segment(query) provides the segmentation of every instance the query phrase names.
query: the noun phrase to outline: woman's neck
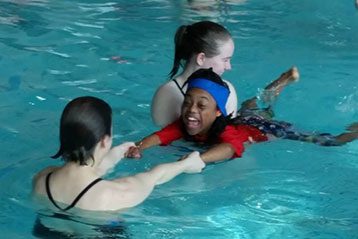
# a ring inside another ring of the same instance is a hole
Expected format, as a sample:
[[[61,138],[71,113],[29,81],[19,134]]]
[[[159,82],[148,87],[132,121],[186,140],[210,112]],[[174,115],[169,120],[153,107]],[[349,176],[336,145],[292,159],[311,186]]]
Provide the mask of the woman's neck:
[[[176,78],[177,81],[182,87],[184,84],[187,80],[190,75],[198,69],[198,67],[192,64],[187,64],[184,69],[182,73],[178,76]]]
[[[92,160],[88,160],[88,165],[81,165],[77,162],[68,162],[61,168],[64,170],[68,172],[72,172],[79,176],[80,178],[81,176],[79,175],[84,175],[87,177],[91,177],[91,174],[93,177],[97,177],[98,175],[97,171],[97,167]]]

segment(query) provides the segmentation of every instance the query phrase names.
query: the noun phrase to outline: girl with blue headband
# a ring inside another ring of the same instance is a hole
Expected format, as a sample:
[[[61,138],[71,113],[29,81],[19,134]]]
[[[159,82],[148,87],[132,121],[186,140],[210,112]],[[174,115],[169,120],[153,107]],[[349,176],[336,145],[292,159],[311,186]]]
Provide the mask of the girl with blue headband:
[[[338,146],[354,140],[358,137],[358,123],[351,125],[348,129],[349,131],[336,136],[328,134],[306,134],[292,130],[292,125],[286,122],[272,120],[269,115],[270,108],[261,110],[256,108],[256,98],[253,98],[245,103],[241,109],[238,116],[232,119],[226,110],[225,106],[229,93],[229,89],[219,76],[210,69],[199,69],[188,78],[187,85],[187,90],[181,110],[181,115],[179,119],[153,134],[146,137],[134,146],[130,147],[126,154],[127,157],[140,158],[142,150],[157,145],[167,145],[176,140],[184,138],[185,140],[208,143],[212,145],[209,149],[200,154],[201,159],[206,163],[214,162],[237,157],[241,157],[244,150],[244,143],[260,142],[268,140],[268,136],[275,136],[281,138],[311,142],[319,144],[323,146]],[[277,81],[272,83],[271,88],[278,93],[286,82]]]
[[[205,152],[201,153],[200,157],[205,163],[218,161],[229,158],[236,157],[240,157],[244,149],[244,143],[250,141],[263,141],[267,140],[267,136],[257,129],[253,127],[245,125],[229,125],[230,114],[226,110],[225,105],[230,94],[229,89],[225,82],[215,73],[210,69],[199,69],[188,78],[187,85],[187,91],[181,109],[181,117],[177,120],[139,142],[136,147],[131,147],[126,154],[129,157],[140,158],[142,150],[157,145],[167,145],[176,140],[183,138],[190,141],[209,143],[214,145]]]

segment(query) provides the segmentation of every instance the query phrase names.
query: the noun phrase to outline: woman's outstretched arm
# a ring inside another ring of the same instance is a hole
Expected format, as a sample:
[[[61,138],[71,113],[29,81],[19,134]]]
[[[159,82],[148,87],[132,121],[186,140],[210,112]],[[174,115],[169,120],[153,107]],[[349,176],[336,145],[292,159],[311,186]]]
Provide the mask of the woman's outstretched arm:
[[[113,181],[118,182],[122,189],[125,188],[126,195],[124,198],[123,192],[121,195],[114,192],[112,199],[115,200],[123,206],[126,207],[132,207],[137,205],[145,200],[150,194],[153,190],[155,186],[165,183],[169,181],[178,175],[182,173],[200,173],[205,166],[205,163],[201,159],[198,152],[193,152],[183,159],[175,162],[162,164],[159,165],[147,172],[141,173],[130,177],[122,178]]]
[[[135,146],[135,143],[133,142],[127,142],[120,145],[113,147],[104,157],[102,161],[99,165],[98,167],[98,171],[97,171],[100,176],[104,175],[109,172],[109,170],[113,169],[114,166],[124,157],[125,157],[125,153],[130,149],[128,148]]]

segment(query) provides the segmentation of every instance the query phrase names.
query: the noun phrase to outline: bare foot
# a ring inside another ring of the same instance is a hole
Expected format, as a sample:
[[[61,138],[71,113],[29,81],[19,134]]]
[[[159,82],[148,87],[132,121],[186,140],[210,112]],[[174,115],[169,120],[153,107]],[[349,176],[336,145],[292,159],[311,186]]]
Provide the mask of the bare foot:
[[[343,133],[335,137],[338,142],[342,144],[343,144],[354,141],[355,140],[358,138],[358,131],[354,132],[351,132]]]
[[[286,85],[290,84],[290,83],[298,81],[299,77],[299,73],[297,67],[294,66],[282,74],[281,75],[280,77],[265,87],[265,90],[271,91],[275,91],[275,94],[278,95]]]
[[[276,100],[276,98],[281,92],[285,86],[293,82],[294,82],[298,81],[299,77],[299,73],[297,67],[294,66],[287,71],[282,74],[279,78],[272,82],[264,88],[264,91],[262,95],[262,98],[264,102],[270,105],[271,104]]]
[[[348,131],[357,132],[358,132],[358,122],[354,122],[356,123],[353,123],[346,128]]]

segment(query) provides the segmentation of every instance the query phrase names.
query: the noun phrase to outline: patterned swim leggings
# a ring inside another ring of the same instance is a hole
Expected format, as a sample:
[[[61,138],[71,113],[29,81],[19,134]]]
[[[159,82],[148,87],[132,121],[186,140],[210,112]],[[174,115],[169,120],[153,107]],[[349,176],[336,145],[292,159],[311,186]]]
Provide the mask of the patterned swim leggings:
[[[282,121],[273,120],[274,114],[270,106],[262,109],[254,108],[241,108],[238,115],[234,120],[234,124],[245,124],[253,126],[257,128],[263,132],[274,136],[278,138],[301,141],[305,142],[309,142],[324,146],[339,146],[343,144],[338,141],[335,136],[328,133],[324,133],[312,132],[308,133],[295,130],[291,123],[286,122]]]

